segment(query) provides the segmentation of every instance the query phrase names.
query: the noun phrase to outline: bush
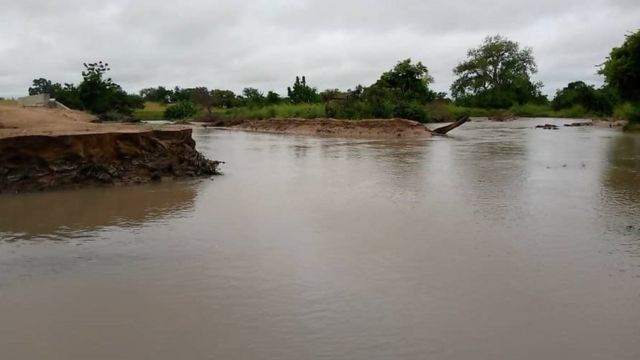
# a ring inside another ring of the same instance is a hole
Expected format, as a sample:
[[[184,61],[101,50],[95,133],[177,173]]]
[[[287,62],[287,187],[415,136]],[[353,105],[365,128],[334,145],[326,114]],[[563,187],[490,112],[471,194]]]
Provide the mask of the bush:
[[[189,101],[180,101],[174,105],[167,108],[164,112],[164,117],[167,119],[182,119],[189,118],[194,116],[198,113],[199,109],[197,105]]]
[[[441,101],[434,101],[426,105],[427,114],[428,122],[446,122],[451,121],[458,118],[457,117],[453,118],[450,110],[450,105],[445,102]]]
[[[559,110],[569,108],[575,105],[580,105],[590,113],[597,114],[601,116],[610,116],[612,113],[613,105],[615,101],[611,89],[607,88],[595,89],[593,85],[588,85],[581,81],[577,81],[568,84],[564,89],[558,91],[552,102],[552,106],[554,110]]]
[[[299,104],[281,103],[282,104],[268,106],[259,108],[243,107],[228,109],[224,112],[225,117],[232,119],[257,119],[280,118],[291,118],[295,117],[308,118],[314,118],[325,117],[325,107],[321,104],[309,104],[303,103]]]
[[[394,117],[397,117],[411,120],[415,120],[421,122],[427,122],[427,113],[423,105],[416,102],[408,102],[406,103],[399,103],[394,109],[393,113]]]
[[[621,119],[636,123],[640,123],[640,105],[635,105],[626,101],[625,103],[620,104],[615,107],[613,115],[615,119]]]
[[[512,106],[509,110],[518,116],[525,117],[553,117],[553,110],[547,105],[541,105],[529,103],[524,104],[517,104]]]

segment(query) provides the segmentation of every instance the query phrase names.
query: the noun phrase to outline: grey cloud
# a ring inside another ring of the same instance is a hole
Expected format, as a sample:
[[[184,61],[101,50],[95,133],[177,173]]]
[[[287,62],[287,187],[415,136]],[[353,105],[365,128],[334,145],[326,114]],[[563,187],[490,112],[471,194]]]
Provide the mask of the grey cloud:
[[[433,87],[446,92],[453,78],[451,69],[464,58],[467,49],[478,45],[486,35],[499,33],[533,48],[540,70],[535,78],[546,83],[545,91],[550,94],[570,81],[585,80],[596,84],[602,82],[594,67],[603,61],[611,48],[624,40],[624,34],[637,29],[640,16],[640,5],[633,1],[596,0],[592,2],[543,0],[534,2],[499,0],[465,1],[461,0],[437,1],[294,0],[142,1],[111,0],[95,1],[60,0],[56,2],[0,0],[0,96],[16,96],[24,94],[32,79],[41,76],[62,82],[79,82],[82,62],[100,60],[111,62],[112,77],[131,92],[149,86],[203,86],[241,90],[245,85],[283,93],[297,74],[306,74],[312,84],[320,88],[349,88],[359,84],[369,84],[399,60],[410,57],[427,65],[436,81]]]

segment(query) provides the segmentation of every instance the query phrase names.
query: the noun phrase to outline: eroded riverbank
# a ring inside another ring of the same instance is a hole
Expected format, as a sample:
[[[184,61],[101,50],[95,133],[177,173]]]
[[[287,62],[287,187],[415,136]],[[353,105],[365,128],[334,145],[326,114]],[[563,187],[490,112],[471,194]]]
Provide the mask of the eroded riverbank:
[[[55,109],[33,109],[2,106],[0,110],[0,192],[19,192],[71,188],[101,184],[122,184],[143,183],[169,177],[176,178],[215,175],[220,162],[208,160],[196,150],[191,128],[175,126],[154,127],[137,125],[95,123],[92,116],[81,112]]]

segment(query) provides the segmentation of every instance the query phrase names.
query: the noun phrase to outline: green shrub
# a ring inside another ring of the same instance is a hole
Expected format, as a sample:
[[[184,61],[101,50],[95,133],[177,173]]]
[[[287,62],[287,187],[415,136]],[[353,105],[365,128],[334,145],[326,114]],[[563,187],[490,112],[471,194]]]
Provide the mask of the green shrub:
[[[231,119],[257,119],[280,118],[291,118],[295,117],[308,118],[326,117],[324,104],[308,104],[304,103],[298,104],[282,103],[280,104],[267,106],[258,108],[242,107],[228,109],[224,112],[224,116]]]
[[[415,120],[421,122],[426,122],[427,118],[427,113],[424,106],[416,102],[408,102],[404,103],[399,103],[394,109],[393,113],[394,117],[397,117],[411,120]]]
[[[518,116],[525,117],[553,117],[554,113],[553,109],[547,105],[534,104],[530,103],[524,104],[517,104],[512,106],[509,110],[513,113]]]
[[[197,105],[189,101],[181,101],[167,108],[164,112],[164,117],[167,119],[182,119],[189,118],[194,116],[198,113],[199,109]]]
[[[613,116],[616,119],[628,120],[628,121],[636,123],[640,123],[640,105],[635,105],[626,101],[625,103],[619,104],[615,106]]]
[[[555,112],[555,117],[566,118],[586,118],[591,117],[589,113],[583,106],[579,105],[574,105],[572,107],[560,110],[556,113]]]

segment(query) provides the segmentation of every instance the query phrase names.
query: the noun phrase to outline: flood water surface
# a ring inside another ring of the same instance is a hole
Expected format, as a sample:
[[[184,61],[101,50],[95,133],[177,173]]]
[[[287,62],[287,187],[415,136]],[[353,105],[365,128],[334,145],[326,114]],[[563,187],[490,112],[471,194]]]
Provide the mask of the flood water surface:
[[[224,160],[224,175],[211,180],[168,181],[150,185],[0,196],[0,350],[6,359],[534,359],[640,359],[640,136],[596,128],[533,129],[534,125],[552,120],[521,120],[508,123],[472,122],[454,131],[452,136],[415,141],[375,141],[260,134],[204,129],[194,131],[198,148],[210,158]]]

